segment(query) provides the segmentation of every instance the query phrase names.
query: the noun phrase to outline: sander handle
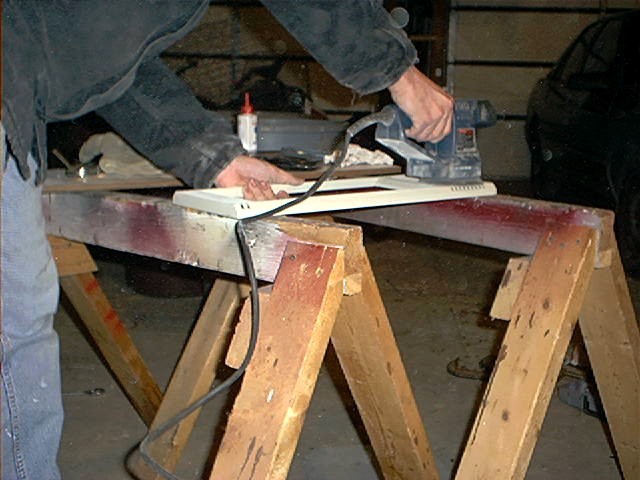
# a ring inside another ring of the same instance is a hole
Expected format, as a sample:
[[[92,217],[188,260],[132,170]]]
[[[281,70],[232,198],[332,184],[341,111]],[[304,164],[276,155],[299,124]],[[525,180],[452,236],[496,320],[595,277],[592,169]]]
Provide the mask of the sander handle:
[[[453,145],[454,139],[454,131],[456,127],[455,104],[454,107],[454,114],[451,121],[451,132],[444,137],[440,142],[417,142],[407,137],[405,131],[413,126],[413,122],[407,113],[402,110],[398,105],[393,103],[385,106],[381,111],[389,121],[383,121],[387,134],[412,146],[415,151],[421,151],[427,156],[438,157],[439,144],[446,145]]]
[[[387,109],[393,112],[394,117],[398,120],[399,124],[404,130],[409,129],[414,125],[409,115],[404,112],[397,104],[391,104],[384,107],[383,110]]]
[[[375,140],[388,148],[409,162],[413,159],[419,159],[423,161],[432,163],[436,161],[422,145],[406,137],[405,130],[412,126],[412,122],[410,118],[400,107],[395,104],[389,104],[382,108],[378,115],[378,123],[375,134]]]

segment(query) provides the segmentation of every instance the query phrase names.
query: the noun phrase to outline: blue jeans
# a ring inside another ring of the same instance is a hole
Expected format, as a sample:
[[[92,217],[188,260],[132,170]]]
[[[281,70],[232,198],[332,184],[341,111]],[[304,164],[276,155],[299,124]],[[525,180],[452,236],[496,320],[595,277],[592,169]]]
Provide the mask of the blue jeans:
[[[57,458],[63,419],[58,338],[53,328],[53,316],[57,307],[59,289],[56,268],[46,236],[41,203],[41,188],[34,185],[33,179],[25,181],[19,176],[15,160],[7,153],[2,166],[7,166],[2,176],[1,197],[1,322],[0,326],[1,354],[1,433],[0,440],[2,455],[0,478],[4,480],[60,480]],[[29,157],[31,171],[35,172],[35,162]]]

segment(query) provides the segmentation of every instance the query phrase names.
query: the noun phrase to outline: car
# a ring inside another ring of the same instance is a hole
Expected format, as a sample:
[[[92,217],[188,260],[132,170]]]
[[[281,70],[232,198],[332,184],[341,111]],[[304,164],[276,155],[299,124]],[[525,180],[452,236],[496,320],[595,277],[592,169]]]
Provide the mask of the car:
[[[531,179],[534,195],[539,198],[610,209],[616,211],[615,231],[623,262],[629,274],[640,271],[640,10],[632,10],[603,17],[585,28],[564,52],[555,66],[546,77],[538,81],[529,98],[525,128],[525,135],[531,155]]]

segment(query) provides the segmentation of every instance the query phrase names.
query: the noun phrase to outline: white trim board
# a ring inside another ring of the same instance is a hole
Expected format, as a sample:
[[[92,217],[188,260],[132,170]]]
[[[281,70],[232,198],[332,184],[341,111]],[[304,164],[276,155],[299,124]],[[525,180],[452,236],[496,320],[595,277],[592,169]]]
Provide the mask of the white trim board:
[[[378,207],[494,195],[498,192],[492,182],[483,182],[478,184],[450,185],[424,183],[404,175],[390,175],[347,179],[329,180],[324,183],[316,194],[302,202],[283,211],[279,215],[287,215]],[[259,201],[252,201],[242,198],[242,187],[231,187],[175,191],[172,202],[180,206],[195,209],[230,218],[241,219],[254,216],[268,211],[285,204],[292,199],[283,199]],[[275,192],[283,190],[292,195],[303,194],[315,183],[308,181],[299,186],[281,185],[272,185]],[[321,192],[337,192],[330,194],[318,194]]]

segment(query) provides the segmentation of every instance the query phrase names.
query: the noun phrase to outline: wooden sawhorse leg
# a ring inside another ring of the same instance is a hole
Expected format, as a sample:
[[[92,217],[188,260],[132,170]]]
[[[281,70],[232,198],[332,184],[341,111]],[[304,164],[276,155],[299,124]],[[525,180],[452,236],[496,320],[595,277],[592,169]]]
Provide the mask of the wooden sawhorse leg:
[[[595,259],[596,231],[586,227],[565,225],[554,228],[543,236],[522,280],[517,298],[511,310],[510,321],[499,355],[463,455],[456,479],[519,479],[524,478],[570,339],[579,316],[581,329],[599,388],[624,476],[628,479],[636,479],[640,470],[640,336],[615,243],[611,248],[612,258],[610,265],[594,267]]]
[[[364,247],[360,245],[351,249],[351,267],[361,274],[361,293],[344,296],[337,320],[331,338],[333,345],[366,429],[381,470],[386,479],[435,479],[439,478],[429,441],[415,401],[411,387]]]
[[[216,279],[201,313],[189,338],[166,390],[156,416],[151,425],[151,429],[158,427],[206,393],[213,383],[218,365],[224,353],[242,299],[248,295],[250,289],[247,285],[224,279]],[[186,445],[200,412],[200,408],[150,445],[148,454],[166,469],[170,471],[174,470]],[[156,473],[140,458],[133,467],[136,473],[140,478],[161,480],[163,477]]]
[[[364,248],[360,242],[353,238],[346,241],[344,252],[346,266],[342,265],[342,249],[319,245],[289,243],[271,293],[261,306],[261,328],[254,356],[246,372],[211,474],[211,479],[284,479],[287,475],[325,351],[330,337],[333,342],[385,478],[422,479],[437,479],[438,475],[428,441]],[[361,290],[343,297],[345,279],[361,279]]]
[[[155,416],[161,399],[161,392],[139,353],[121,320],[107,299],[93,273],[98,269],[84,244],[70,241],[59,237],[49,236],[53,255],[56,262],[61,287],[75,309],[106,361],[120,385],[145,423],[149,425]]]
[[[265,479],[286,478],[319,371],[340,304],[344,274],[344,252],[334,247],[290,244],[286,250],[270,296],[261,308],[261,321],[256,349],[244,376],[242,386],[234,404],[211,475],[214,479]]]
[[[625,479],[630,480],[640,478],[640,332],[633,308],[617,248],[613,248],[611,264],[594,271],[579,318],[580,326],[606,415],[620,465]]]
[[[118,316],[109,303],[93,274],[98,269],[85,245],[58,237],[49,236],[62,287],[126,394],[141,417],[152,428],[162,423],[205,393],[213,382],[216,369],[229,337],[229,332],[242,299],[248,295],[248,286],[229,280],[217,278],[187,343],[164,396],[155,382]],[[199,412],[195,412],[177,427],[163,436],[151,446],[150,454],[168,469],[174,468],[193,428]],[[142,478],[154,478],[155,473],[146,469],[146,465],[140,462],[134,467]]]
[[[500,196],[365,210],[341,217],[529,255],[535,253],[520,290],[502,351],[457,474],[457,478],[517,479],[524,476],[566,347],[579,312],[583,313],[580,321],[624,473],[636,480],[640,447],[637,431],[640,399],[640,340],[614,245],[610,269],[600,257],[594,273],[595,241],[599,242],[598,255],[606,254],[613,221],[611,212]],[[406,478],[436,478],[430,452],[412,419],[418,418],[412,396],[405,398],[404,371],[396,368],[393,341],[377,354],[391,360],[381,381],[370,376],[381,372],[379,359],[368,357],[377,353],[371,345],[386,345],[385,326],[375,331],[372,340],[368,331],[356,330],[349,322],[367,326],[386,324],[388,320],[370,298],[355,301],[341,299],[333,334],[343,368],[354,385],[369,381],[371,389],[352,387],[358,406],[374,405],[373,410],[359,407],[381,465],[391,465],[384,474],[391,479],[406,465],[412,466]],[[189,256],[207,251],[212,233],[232,244],[230,222],[179,208],[161,199],[149,205],[147,198],[119,194],[86,196],[50,194],[45,201],[50,232],[66,232],[75,238],[91,241],[111,219],[125,219],[142,236],[155,236],[160,226],[168,236],[189,236]],[[287,240],[344,247],[345,284],[356,284],[360,274],[363,294],[368,281],[358,269],[355,239],[338,238],[340,228],[283,218],[255,222],[252,234],[263,279],[271,281]],[[286,457],[298,438],[294,428],[278,429],[275,443],[254,444],[253,466],[263,468],[261,461],[269,461],[268,474],[275,478],[283,473]],[[108,235],[101,239],[101,246],[174,260],[186,253],[163,245],[132,243],[131,239]],[[240,275],[240,264],[221,249],[201,265]],[[69,209],[79,213],[100,211],[102,222],[89,222],[80,230],[74,221],[69,221]],[[394,445],[406,445],[415,429],[418,448],[399,453]],[[245,378],[244,396],[267,399],[270,390],[255,394]],[[396,399],[391,408],[377,404],[374,397]],[[267,322],[280,320],[266,311],[262,318]],[[224,466],[226,450],[221,450],[217,461]],[[362,322],[358,315],[362,312],[373,321]],[[291,294],[286,299],[296,306],[295,295]],[[260,434],[262,417],[254,425]],[[271,463],[276,447],[281,455]],[[382,435],[376,440],[376,424]],[[344,318],[350,319],[345,325],[338,325]],[[387,432],[387,424],[398,431]],[[421,464],[426,472],[414,469]],[[375,400],[367,403],[367,393]]]

